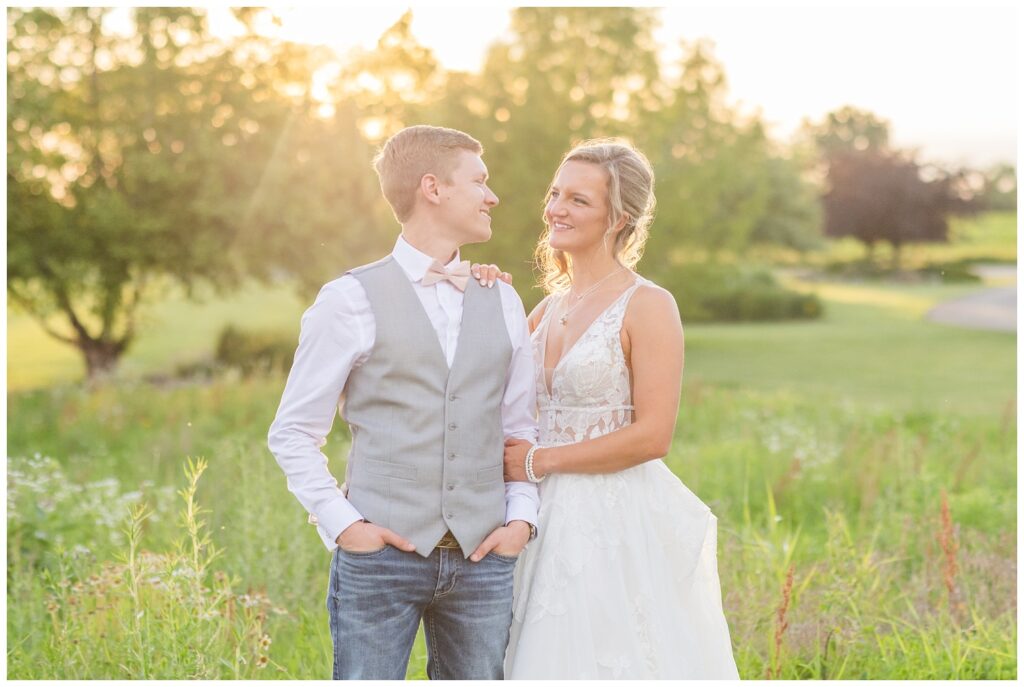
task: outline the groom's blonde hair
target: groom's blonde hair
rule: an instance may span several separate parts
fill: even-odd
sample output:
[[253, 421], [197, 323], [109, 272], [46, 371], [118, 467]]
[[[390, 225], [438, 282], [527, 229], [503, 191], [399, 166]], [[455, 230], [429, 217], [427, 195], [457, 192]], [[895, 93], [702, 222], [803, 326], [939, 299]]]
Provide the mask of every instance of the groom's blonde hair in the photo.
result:
[[452, 173], [457, 164], [459, 150], [467, 150], [478, 155], [482, 154], [483, 148], [479, 141], [465, 133], [454, 129], [424, 125], [416, 125], [401, 130], [388, 139], [372, 161], [379, 178], [382, 192], [391, 207], [398, 222], [403, 223], [410, 218], [414, 210], [417, 191], [424, 175], [433, 174], [443, 181], [450, 182]]

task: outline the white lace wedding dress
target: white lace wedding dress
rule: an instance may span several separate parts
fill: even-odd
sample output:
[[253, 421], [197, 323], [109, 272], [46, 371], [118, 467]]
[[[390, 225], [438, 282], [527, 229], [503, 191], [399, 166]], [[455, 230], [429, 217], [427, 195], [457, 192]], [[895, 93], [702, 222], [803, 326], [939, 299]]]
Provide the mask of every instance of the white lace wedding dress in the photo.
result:
[[[651, 678], [738, 679], [727, 625], [723, 614], [717, 568], [715, 515], [658, 459], [612, 474], [553, 474], [540, 484], [539, 537], [528, 546], [516, 568], [513, 620], [505, 665], [505, 679]], [[597, 318], [548, 375], [544, 366], [546, 335], [556, 303], [551, 303], [532, 337], [536, 362], [541, 446], [556, 446], [588, 440], [630, 425], [632, 418], [630, 381], [620, 341], [620, 329], [630, 297], [644, 280], [638, 280]]]

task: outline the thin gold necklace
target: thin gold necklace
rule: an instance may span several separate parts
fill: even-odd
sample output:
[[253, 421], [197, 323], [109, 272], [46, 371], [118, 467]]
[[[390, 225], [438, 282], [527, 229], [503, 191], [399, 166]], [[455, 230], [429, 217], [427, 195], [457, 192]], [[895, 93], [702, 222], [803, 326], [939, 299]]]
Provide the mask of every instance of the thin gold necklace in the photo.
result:
[[620, 266], [618, 269], [613, 271], [587, 289], [582, 294], [578, 295], [573, 294], [570, 287], [569, 296], [576, 299], [576, 303], [562, 314], [559, 320], [560, 324], [564, 326], [567, 325], [569, 315], [580, 305], [585, 297], [591, 293], [604, 282], [616, 274], [626, 269]]

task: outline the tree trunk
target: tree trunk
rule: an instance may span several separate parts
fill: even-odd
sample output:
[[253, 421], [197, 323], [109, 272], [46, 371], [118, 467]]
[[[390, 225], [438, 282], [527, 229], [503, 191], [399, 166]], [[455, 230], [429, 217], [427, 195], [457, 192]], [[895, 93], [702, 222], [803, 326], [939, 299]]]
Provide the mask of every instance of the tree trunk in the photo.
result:
[[126, 341], [110, 341], [89, 339], [79, 340], [76, 344], [84, 357], [86, 365], [87, 380], [91, 382], [110, 376], [113, 372], [125, 349]]
[[865, 263], [869, 265], [873, 265], [875, 261], [875, 241], [865, 241], [865, 245], [867, 250], [865, 258]]
[[898, 273], [901, 265], [901, 242], [892, 242], [893, 251], [891, 268], [894, 273]]

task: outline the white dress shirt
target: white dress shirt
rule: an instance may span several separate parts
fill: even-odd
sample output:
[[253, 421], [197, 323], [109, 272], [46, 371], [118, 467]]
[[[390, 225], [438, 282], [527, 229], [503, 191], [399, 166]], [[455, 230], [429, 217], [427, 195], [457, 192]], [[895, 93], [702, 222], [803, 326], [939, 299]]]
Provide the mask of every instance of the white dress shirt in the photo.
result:
[[[286, 475], [289, 489], [307, 510], [327, 548], [333, 551], [339, 534], [362, 516], [346, 497], [328, 468], [328, 459], [321, 451], [343, 400], [343, 391], [351, 371], [366, 362], [374, 346], [376, 327], [373, 313], [360, 281], [348, 274], [324, 285], [312, 306], [302, 316], [299, 343], [275, 420], [268, 434], [268, 445]], [[499, 280], [494, 287], [499, 289], [505, 323], [513, 350], [501, 406], [504, 437], [537, 441], [535, 372], [524, 306], [514, 288]], [[409, 279], [435, 331], [450, 368], [454, 358], [461, 325], [464, 293], [445, 280], [426, 287], [420, 282], [433, 260], [399, 236], [392, 255]], [[506, 521], [523, 520], [536, 525], [540, 498], [536, 486], [528, 482], [505, 483]], [[460, 259], [458, 253], [446, 268], [456, 265]]]

